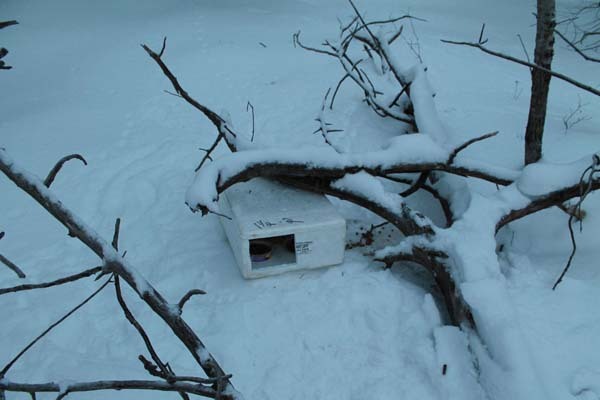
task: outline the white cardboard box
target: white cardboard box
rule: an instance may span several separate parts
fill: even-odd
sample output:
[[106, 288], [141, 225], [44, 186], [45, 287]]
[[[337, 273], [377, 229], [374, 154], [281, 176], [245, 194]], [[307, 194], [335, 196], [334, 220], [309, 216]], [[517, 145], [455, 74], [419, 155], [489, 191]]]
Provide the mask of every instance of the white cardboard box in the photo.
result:
[[[315, 268], [339, 264], [344, 260], [346, 225], [344, 220], [325, 196], [293, 188], [261, 178], [257, 178], [247, 182], [238, 184], [226, 190], [220, 197], [219, 203], [221, 212], [232, 219], [221, 217], [221, 221], [241, 272], [245, 278], [257, 278], [295, 270]], [[255, 255], [255, 261], [251, 258], [250, 249], [251, 243], [254, 251], [258, 244], [269, 244], [272, 248], [270, 257], [263, 261], [256, 261], [260, 256]]]

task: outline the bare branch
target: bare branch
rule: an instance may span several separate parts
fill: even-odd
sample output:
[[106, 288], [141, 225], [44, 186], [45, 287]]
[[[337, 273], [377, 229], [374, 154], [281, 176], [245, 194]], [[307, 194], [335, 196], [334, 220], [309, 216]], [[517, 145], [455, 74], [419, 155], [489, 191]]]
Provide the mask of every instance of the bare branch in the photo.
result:
[[205, 154], [202, 159], [198, 166], [195, 168], [195, 172], [199, 171], [200, 169], [204, 164], [207, 160], [212, 160], [211, 154], [217, 147], [220, 142], [223, 138], [223, 135], [219, 133], [214, 141], [210, 147], [211, 148], [205, 149], [201, 148], [200, 150], [206, 151], [205, 152]]
[[44, 186], [49, 187], [53, 182], [65, 163], [70, 160], [75, 159], [82, 161], [84, 165], [87, 165], [87, 161], [79, 154], [72, 154], [64, 157], [60, 159], [50, 171], [44, 181]]
[[[502, 217], [496, 225], [496, 233], [504, 226], [509, 223], [544, 209], [556, 206], [581, 195], [580, 186], [581, 185], [577, 184], [540, 197], [530, 202], [527, 206], [511, 211]], [[593, 180], [591, 184], [591, 190], [596, 190], [600, 189], [600, 180]]]
[[[432, 186], [426, 184], [422, 184], [419, 188], [431, 194], [439, 203], [443, 213], [446, 220], [446, 227], [451, 226], [454, 220], [454, 216], [451, 209], [449, 201], [441, 195], [439, 191]], [[414, 183], [412, 180], [391, 175], [386, 175], [382, 177], [395, 182], [401, 183], [412, 186]]]
[[462, 144], [454, 149], [447, 160], [447, 165], [452, 165], [456, 157], [459, 153], [471, 145], [477, 142], [496, 136], [500, 132], [497, 131], [489, 133], [471, 139]]
[[15, 20], [12, 20], [8, 21], [0, 22], [0, 29], [3, 29], [10, 26], [18, 24], [19, 23]]
[[481, 29], [478, 41], [478, 43], [483, 44], [487, 42], [487, 41], [488, 40], [483, 38], [485, 27], [485, 23], [483, 23]]
[[305, 50], [315, 52], [321, 54], [323, 54], [337, 58], [338, 54], [324, 50], [311, 47], [305, 45], [301, 42], [299, 38], [301, 33], [301, 31], [296, 32], [292, 35], [294, 46], [298, 46]]
[[181, 299], [177, 305], [178, 308], [180, 312], [181, 313], [185, 304], [192, 296], [197, 295], [203, 295], [207, 293], [203, 290], [199, 289], [192, 289], [187, 292]]
[[[520, 34], [517, 34], [517, 36], [521, 45], [523, 51], [526, 57], [527, 61], [527, 62], [531, 62], [529, 54], [525, 46], [521, 36]], [[530, 69], [531, 71], [531, 68]]]
[[25, 284], [7, 288], [0, 288], [0, 295], [27, 290], [47, 288], [60, 285], [71, 282], [94, 275], [99, 272], [104, 268], [98, 265], [97, 267], [91, 268], [81, 272], [48, 282], [35, 284]]
[[[558, 285], [562, 282], [562, 280], [569, 269], [576, 252], [577, 247], [572, 225], [576, 215], [581, 215], [581, 205], [589, 194], [593, 189], [594, 178], [596, 173], [600, 172], [600, 158], [596, 155], [593, 159], [593, 163], [583, 172], [580, 178], [579, 183], [580, 192], [579, 199], [575, 207], [576, 212], [571, 214], [568, 221], [568, 227], [572, 246], [572, 250], [565, 266], [557, 281], [553, 285], [552, 290], [555, 290]], [[579, 218], [580, 228], [580, 232], [582, 229], [582, 220]]]
[[156, 352], [147, 334], [139, 322], [135, 318], [127, 306], [123, 298], [120, 285], [120, 280], [118, 276], [115, 276], [115, 291], [118, 302], [128, 322], [137, 330], [143, 341], [151, 357], [160, 370], [163, 378], [167, 378], [170, 374], [162, 361]]
[[398, 37], [400, 37], [403, 31], [403, 24], [392, 37], [388, 40], [388, 44], [392, 44]]
[[587, 55], [572, 42], [565, 37], [560, 31], [556, 30], [554, 32], [564, 41], [577, 53], [587, 61], [596, 62], [596, 63], [600, 62], [600, 58], [595, 58]]
[[106, 390], [150, 390], [172, 392], [182, 392], [217, 399], [219, 394], [214, 389], [194, 383], [181, 382], [167, 383], [169, 382], [146, 380], [114, 380], [83, 382], [72, 383], [64, 387], [55, 382], [41, 383], [36, 384], [12, 382], [7, 380], [0, 380], [0, 389], [10, 392], [35, 393], [60, 393], [59, 397], [64, 398], [64, 396], [70, 393], [99, 391]]
[[[172, 307], [152, 285], [138, 272], [131, 266], [107, 243], [93, 230], [76, 217], [38, 180], [31, 174], [23, 173], [24, 170], [8, 157], [5, 151], [0, 149], [0, 170], [13, 182], [35, 200], [76, 237], [104, 261], [108, 270], [113, 272], [125, 280], [148, 306], [163, 320], [186, 347], [208, 377], [220, 377], [226, 375], [222, 369], [195, 333], [180, 316], [173, 312]], [[225, 384], [229, 393], [221, 397], [231, 399], [236, 397], [236, 391], [228, 380]]]
[[119, 218], [117, 218], [115, 222], [113, 237], [112, 243], [111, 243], [113, 248], [118, 251], [118, 244], [120, 229], [121, 219]]
[[167, 39], [166, 35], [163, 39], [163, 41], [161, 49], [158, 55], [159, 58], [162, 57], [166, 48], [166, 43]]
[[0, 253], [0, 262], [7, 266], [10, 269], [20, 278], [22, 279], [27, 278], [25, 274], [19, 267], [4, 256]]
[[251, 141], [252, 143], [254, 139], [255, 129], [255, 123], [254, 106], [248, 100], [246, 110], [247, 112], [249, 108], [251, 109], [252, 121], [252, 128]]
[[159, 54], [150, 49], [147, 45], [143, 44], [141, 46], [154, 61], [158, 64], [162, 71], [171, 83], [176, 93], [182, 97], [187, 102], [206, 116], [213, 124], [224, 138], [229, 148], [232, 152], [236, 150], [236, 147], [233, 141], [228, 139], [227, 133], [231, 134], [234, 138], [238, 136], [226, 125], [226, 121], [216, 113], [207, 107], [203, 105], [190, 96], [183, 88], [175, 76], [166, 65], [161, 58], [166, 40], [163, 40], [163, 48]]
[[489, 49], [480, 44], [471, 42], [466, 42], [446, 40], [441, 40], [442, 42], [450, 44], [459, 45], [477, 48], [485, 53], [525, 66], [545, 72], [553, 76], [592, 94], [600, 97], [600, 91], [588, 85], [582, 83], [561, 73], [559, 73], [532, 63], [498, 52]]

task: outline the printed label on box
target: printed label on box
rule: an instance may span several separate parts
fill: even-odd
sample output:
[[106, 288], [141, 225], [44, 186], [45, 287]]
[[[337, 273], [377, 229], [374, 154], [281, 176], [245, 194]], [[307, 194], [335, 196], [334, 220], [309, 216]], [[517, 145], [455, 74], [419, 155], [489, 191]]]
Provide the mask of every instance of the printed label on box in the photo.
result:
[[312, 251], [311, 246], [313, 242], [311, 241], [306, 241], [304, 242], [296, 242], [295, 248], [296, 250], [296, 254], [307, 254], [311, 252]]

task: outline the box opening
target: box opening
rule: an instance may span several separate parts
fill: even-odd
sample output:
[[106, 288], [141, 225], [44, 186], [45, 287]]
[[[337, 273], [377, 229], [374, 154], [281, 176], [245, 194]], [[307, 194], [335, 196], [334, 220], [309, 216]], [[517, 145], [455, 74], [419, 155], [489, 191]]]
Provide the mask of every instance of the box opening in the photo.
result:
[[249, 249], [252, 269], [259, 269], [294, 264], [296, 263], [295, 238], [293, 234], [281, 236], [269, 237], [249, 240]]

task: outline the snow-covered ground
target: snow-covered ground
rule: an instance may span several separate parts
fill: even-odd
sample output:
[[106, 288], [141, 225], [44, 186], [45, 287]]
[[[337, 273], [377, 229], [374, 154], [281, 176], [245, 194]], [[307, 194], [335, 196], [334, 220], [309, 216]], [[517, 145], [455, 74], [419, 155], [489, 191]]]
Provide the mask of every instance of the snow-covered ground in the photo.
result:
[[[123, 218], [120, 243], [130, 261], [172, 302], [191, 288], [203, 288], [209, 294], [191, 299], [183, 314], [247, 399], [480, 399], [507, 400], [512, 386], [528, 382], [501, 380], [512, 376], [509, 365], [480, 363], [487, 372], [478, 382], [462, 333], [444, 326], [423, 275], [401, 266], [387, 272], [360, 249], [349, 250], [342, 266], [251, 281], [242, 280], [217, 218], [190, 213], [183, 200], [202, 152], [214, 139], [214, 126], [181, 100], [163, 92], [169, 83], [138, 44], [159, 48], [163, 35], [168, 37], [165, 59], [192, 96], [219, 112], [226, 109], [237, 127], [246, 131], [252, 121], [245, 104], [250, 100], [256, 110], [256, 141], [261, 145], [294, 147], [300, 144], [322, 145], [321, 135], [311, 135], [324, 93], [342, 74], [335, 61], [292, 47], [292, 34], [301, 28], [303, 41], [314, 44], [337, 33], [337, 19], [352, 14], [346, 1], [192, 0], [81, 1], [1, 0], [0, 19], [17, 19], [21, 25], [0, 31], [0, 43], [11, 51], [6, 60], [15, 69], [0, 72], [0, 145], [24, 166], [43, 177], [58, 158], [75, 151], [85, 156], [90, 165], [68, 164], [51, 187], [68, 207], [109, 239], [116, 216]], [[590, 196], [585, 207], [587, 214], [572, 269], [556, 291], [549, 290], [570, 253], [566, 214], [553, 209], [514, 223], [500, 235], [506, 249], [500, 257], [515, 315], [512, 323], [521, 328], [530, 360], [545, 399], [600, 399], [600, 315], [598, 311], [600, 208], [597, 196]], [[428, 21], [414, 24], [441, 116], [458, 141], [499, 129], [499, 136], [466, 149], [468, 156], [519, 168], [529, 95], [529, 70], [469, 49], [442, 44], [439, 39], [475, 40], [484, 21], [491, 48], [524, 57], [516, 33], [533, 49], [535, 1], [417, 1], [374, 0], [357, 2], [370, 18], [412, 13]], [[148, 377], [136, 357], [145, 352], [142, 342], [124, 318], [110, 287], [28, 352], [11, 370], [10, 378], [21, 382]], [[29, 283], [47, 280], [97, 265], [95, 257], [8, 180], [0, 178], [0, 231], [5, 231], [0, 252], [24, 269]], [[0, 365], [8, 361], [30, 340], [99, 285], [91, 279], [54, 289], [0, 296]], [[545, 159], [569, 162], [600, 148], [599, 100], [553, 79], [545, 143]], [[377, 118], [357, 100], [360, 94], [348, 84], [337, 99], [350, 147], [365, 150], [394, 135], [394, 124]], [[129, 305], [148, 330], [158, 350], [180, 374], [198, 374], [194, 360], [147, 307], [128, 292]], [[559, 43], [553, 68], [598, 86], [597, 66], [586, 63]], [[580, 99], [589, 118], [565, 132], [562, 120]], [[370, 214], [335, 201], [352, 226], [376, 221]], [[23, 283], [0, 265], [0, 288]], [[414, 63], [406, 46], [398, 46], [408, 65]], [[134, 393], [110, 393], [113, 398], [140, 398]], [[560, 11], [578, 2], [559, 2]], [[412, 30], [405, 29], [406, 38], [414, 40]], [[364, 131], [376, 132], [365, 140]]]

